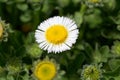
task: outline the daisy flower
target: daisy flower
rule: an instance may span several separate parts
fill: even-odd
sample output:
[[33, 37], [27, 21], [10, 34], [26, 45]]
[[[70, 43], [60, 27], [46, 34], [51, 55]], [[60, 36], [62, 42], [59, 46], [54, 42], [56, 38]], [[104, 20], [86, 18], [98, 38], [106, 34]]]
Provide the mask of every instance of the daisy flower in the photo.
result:
[[57, 78], [58, 74], [59, 76], [61, 75], [57, 73], [60, 73], [59, 69], [59, 65], [57, 64], [56, 63], [53, 59], [49, 59], [47, 56], [45, 59], [41, 61], [42, 60], [37, 61], [34, 63], [33, 76], [35, 79], [42, 80], [52, 80], [56, 78]]
[[79, 34], [77, 27], [77, 26], [74, 21], [66, 17], [55, 16], [55, 17], [50, 18], [44, 21], [39, 25], [37, 31], [36, 29], [35, 36], [36, 40], [39, 45], [40, 48], [44, 50], [47, 50], [49, 54], [51, 52], [57, 53], [68, 50], [70, 50], [70, 49], [74, 43], [75, 43], [78, 36], [78, 32]]
[[2, 36], [3, 32], [3, 28], [1, 22], [0, 24], [0, 39]]
[[102, 7], [103, 5], [103, 0], [80, 0], [83, 2], [81, 3], [85, 3], [89, 8], [99, 7]]
[[10, 25], [6, 23], [5, 22], [3, 19], [2, 21], [0, 17], [0, 42], [4, 41], [5, 43], [7, 40], [8, 36], [10, 32]]
[[111, 52], [116, 54], [119, 55], [120, 55], [120, 41], [114, 41], [112, 47]]
[[100, 66], [94, 65], [85, 65], [83, 70], [81, 74], [82, 78], [82, 80], [100, 80], [102, 74], [101, 73]]
[[32, 78], [35, 80], [62, 80], [62, 78], [65, 73], [65, 71], [61, 70], [59, 64], [58, 65], [54, 59], [49, 59], [49, 57], [47, 56], [42, 60], [38, 60], [33, 63], [32, 73], [33, 71]]
[[53, 77], [54, 79], [54, 77], [56, 74], [56, 67], [53, 63], [48, 61], [43, 61], [45, 62], [41, 62], [37, 64], [35, 69], [34, 73], [37, 78], [41, 80], [51, 80]]
[[100, 1], [98, 0], [89, 0], [90, 2], [97, 3]]

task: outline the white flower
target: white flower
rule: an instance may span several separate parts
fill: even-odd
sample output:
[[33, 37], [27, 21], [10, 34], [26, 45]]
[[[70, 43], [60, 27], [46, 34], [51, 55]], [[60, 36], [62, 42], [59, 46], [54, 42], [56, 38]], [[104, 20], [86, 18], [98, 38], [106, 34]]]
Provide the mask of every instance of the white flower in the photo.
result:
[[47, 50], [49, 54], [51, 52], [58, 53], [66, 50], [70, 50], [70, 49], [74, 43], [75, 43], [78, 36], [78, 32], [79, 33], [76, 25], [74, 21], [66, 17], [62, 17], [57, 16], [50, 18], [44, 21], [38, 26], [38, 30], [36, 30], [35, 35], [36, 40], [39, 45], [40, 48], [44, 50]]

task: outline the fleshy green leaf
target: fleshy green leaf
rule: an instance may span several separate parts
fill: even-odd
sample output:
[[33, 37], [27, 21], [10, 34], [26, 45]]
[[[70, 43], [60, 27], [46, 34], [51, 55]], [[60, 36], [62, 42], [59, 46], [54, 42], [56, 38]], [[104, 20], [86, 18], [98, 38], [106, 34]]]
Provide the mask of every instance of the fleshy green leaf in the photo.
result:
[[17, 4], [17, 8], [22, 11], [24, 11], [28, 9], [28, 5], [26, 4]]

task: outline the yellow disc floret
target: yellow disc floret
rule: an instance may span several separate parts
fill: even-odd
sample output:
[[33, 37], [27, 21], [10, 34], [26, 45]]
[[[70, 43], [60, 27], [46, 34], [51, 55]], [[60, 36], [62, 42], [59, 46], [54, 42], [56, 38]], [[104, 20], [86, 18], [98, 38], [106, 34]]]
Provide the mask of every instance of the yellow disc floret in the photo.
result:
[[44, 61], [40, 62], [36, 65], [34, 73], [36, 77], [40, 80], [51, 80], [55, 77], [56, 73], [56, 67], [54, 63], [49, 61]]
[[0, 24], [0, 39], [2, 36], [3, 32], [3, 28], [1, 22]]
[[68, 35], [68, 32], [66, 28], [62, 25], [54, 25], [50, 27], [46, 30], [46, 35], [45, 33], [47, 41], [53, 44], [57, 44], [64, 43], [64, 42], [66, 39]]

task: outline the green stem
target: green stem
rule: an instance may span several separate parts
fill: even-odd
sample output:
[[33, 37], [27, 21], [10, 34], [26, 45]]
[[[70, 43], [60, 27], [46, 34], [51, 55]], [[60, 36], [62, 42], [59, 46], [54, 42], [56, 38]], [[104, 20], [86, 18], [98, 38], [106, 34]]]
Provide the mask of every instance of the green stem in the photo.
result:
[[88, 7], [84, 4], [82, 4], [80, 9], [80, 13], [82, 13], [84, 15], [85, 12], [87, 8]]
[[[83, 22], [84, 15], [86, 11], [87, 7], [85, 4], [82, 4], [79, 12], [80, 12], [82, 19]], [[85, 27], [81, 27], [80, 32], [80, 39], [82, 39], [84, 35], [85, 31]]]
[[40, 20], [39, 21], [40, 16], [38, 15], [40, 15], [39, 11], [35, 11], [34, 13], [33, 11], [33, 17], [34, 15], [33, 20], [33, 24], [32, 22], [33, 28], [31, 29], [35, 30], [37, 25], [38, 25]]
[[2, 8], [2, 3], [0, 3], [0, 17], [4, 15], [3, 14], [2, 11], [3, 13]]

